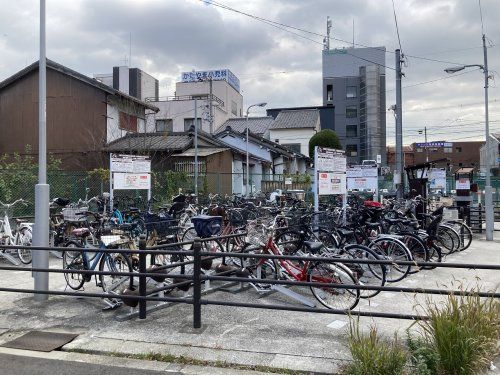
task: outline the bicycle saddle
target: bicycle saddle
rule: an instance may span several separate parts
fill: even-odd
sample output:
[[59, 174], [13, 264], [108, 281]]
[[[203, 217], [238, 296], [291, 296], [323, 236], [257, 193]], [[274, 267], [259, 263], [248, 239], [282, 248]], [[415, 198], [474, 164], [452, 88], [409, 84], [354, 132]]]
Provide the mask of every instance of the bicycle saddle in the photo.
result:
[[89, 228], [84, 227], [82, 228], [77, 228], [73, 230], [72, 230], [71, 234], [77, 237], [85, 237], [91, 234]]
[[354, 232], [355, 231], [343, 228], [338, 228], [337, 231], [342, 237], [347, 237], [353, 234]]
[[312, 253], [316, 253], [320, 252], [320, 251], [324, 245], [322, 242], [308, 241], [304, 241], [303, 243], [305, 247], [308, 251]]

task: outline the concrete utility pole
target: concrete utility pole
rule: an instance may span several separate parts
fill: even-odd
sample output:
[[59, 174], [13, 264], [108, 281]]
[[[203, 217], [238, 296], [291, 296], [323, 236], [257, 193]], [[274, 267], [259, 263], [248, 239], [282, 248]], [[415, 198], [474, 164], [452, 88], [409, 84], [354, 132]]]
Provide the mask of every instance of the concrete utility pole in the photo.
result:
[[[46, 63], [45, 18], [46, 0], [40, 0], [40, 46], [39, 69], [39, 160], [38, 183], [35, 187], [35, 217], [33, 241], [33, 245], [47, 247], [49, 243], [49, 186], [47, 183], [47, 158], [46, 135]], [[49, 272], [34, 272], [34, 289], [38, 291], [49, 291]], [[49, 251], [37, 250], [33, 252], [33, 268], [49, 268]], [[35, 294], [34, 299], [39, 302], [48, 300], [48, 294]]]
[[490, 176], [491, 170], [489, 155], [491, 149], [491, 145], [489, 125], [489, 100], [488, 96], [489, 78], [487, 56], [486, 38], [484, 33], [482, 36], [483, 46], [484, 66], [483, 70], [484, 74], [485, 110], [485, 132], [486, 139], [485, 146], [486, 150], [485, 181], [485, 202], [486, 236], [486, 240], [491, 241], [493, 240], [494, 224], [494, 214], [492, 196], [492, 189]]
[[195, 151], [194, 162], [194, 170], [195, 194], [197, 200], [198, 198], [198, 140], [197, 111], [197, 99], [195, 96], [194, 101], [194, 125], [195, 129], [194, 144]]
[[209, 123], [209, 128], [210, 134], [213, 134], [214, 129], [213, 128], [213, 81], [211, 77], [209, 80], [209, 114], [210, 118]]
[[401, 51], [397, 48], [395, 52], [396, 72], [396, 166], [395, 170], [399, 175], [399, 183], [397, 189], [397, 198], [403, 198], [404, 192], [404, 168], [403, 149], [402, 126], [402, 102], [401, 83], [401, 79], [403, 74], [401, 70], [402, 61], [401, 56]]

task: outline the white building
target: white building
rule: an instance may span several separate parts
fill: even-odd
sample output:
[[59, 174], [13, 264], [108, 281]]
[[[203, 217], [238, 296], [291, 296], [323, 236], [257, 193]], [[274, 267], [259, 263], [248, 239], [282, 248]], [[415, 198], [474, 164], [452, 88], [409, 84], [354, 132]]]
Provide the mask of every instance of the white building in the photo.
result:
[[175, 96], [158, 98], [157, 100], [147, 98], [146, 101], [159, 108], [160, 112], [156, 116], [156, 131], [183, 132], [188, 130], [195, 123], [195, 98], [197, 102], [196, 118], [200, 128], [209, 133], [213, 133], [230, 118], [241, 117], [243, 110], [243, 98], [239, 91], [239, 80], [229, 69], [220, 70], [182, 73], [181, 82], [177, 82]]
[[269, 139], [274, 142], [286, 147], [295, 153], [299, 153], [305, 155], [309, 155], [309, 141], [314, 134], [321, 130], [320, 125], [320, 119], [319, 110], [313, 109], [303, 109], [299, 110], [284, 110], [279, 113], [274, 122], [270, 127], [269, 132]]

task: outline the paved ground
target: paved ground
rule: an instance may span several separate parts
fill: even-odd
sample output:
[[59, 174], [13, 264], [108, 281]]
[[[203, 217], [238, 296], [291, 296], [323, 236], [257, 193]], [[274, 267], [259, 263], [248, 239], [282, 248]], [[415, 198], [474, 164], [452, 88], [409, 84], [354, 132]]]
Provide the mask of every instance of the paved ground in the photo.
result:
[[[116, 311], [106, 312], [100, 311], [103, 306], [101, 300], [54, 296], [47, 303], [36, 304], [30, 294], [0, 293], [0, 343], [21, 335], [28, 330], [37, 329], [78, 332], [80, 336], [73, 342], [65, 346], [63, 350], [77, 350], [95, 354], [111, 353], [134, 354], [158, 353], [189, 357], [212, 362], [218, 361], [242, 365], [262, 366], [333, 374], [349, 358], [345, 337], [349, 319], [345, 316], [216, 306], [203, 306], [202, 313], [203, 328], [199, 332], [192, 329], [192, 307], [188, 305], [176, 305], [149, 314], [146, 320], [133, 319], [121, 322], [115, 318], [128, 312], [124, 307]], [[479, 285], [482, 290], [495, 290], [500, 286], [500, 273], [492, 271], [460, 270], [442, 268], [410, 276], [397, 285], [435, 288], [444, 286], [457, 288], [461, 284], [468, 287]], [[368, 301], [362, 301], [357, 310], [411, 313], [422, 311], [420, 305], [428, 298], [438, 301], [440, 297], [385, 292]], [[448, 257], [447, 262], [470, 263], [491, 263], [500, 264], [500, 241], [490, 242], [475, 240], [468, 250]], [[287, 297], [277, 293], [261, 297], [251, 289], [237, 294], [220, 291], [205, 297], [211, 299], [246, 302], [298, 304]], [[365, 329], [374, 323], [384, 335], [392, 336], [396, 331], [402, 337], [412, 322], [393, 319], [360, 318], [360, 323]], [[31, 288], [33, 284], [29, 272], [19, 271], [0, 271], [0, 287]], [[52, 289], [64, 290], [64, 278], [62, 274], [52, 274], [50, 284]], [[294, 289], [312, 299], [308, 289]], [[60, 267], [60, 260], [52, 259], [51, 267]], [[88, 291], [100, 291], [94, 285], [89, 284]]]

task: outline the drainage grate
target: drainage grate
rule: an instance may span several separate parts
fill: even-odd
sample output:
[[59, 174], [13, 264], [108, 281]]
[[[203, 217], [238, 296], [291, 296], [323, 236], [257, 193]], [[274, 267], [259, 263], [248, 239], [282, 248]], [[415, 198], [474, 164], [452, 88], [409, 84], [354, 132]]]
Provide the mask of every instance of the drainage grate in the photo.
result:
[[78, 335], [73, 333], [65, 333], [42, 331], [30, 331], [22, 336], [1, 345], [3, 347], [34, 351], [49, 352], [60, 348], [75, 339]]

